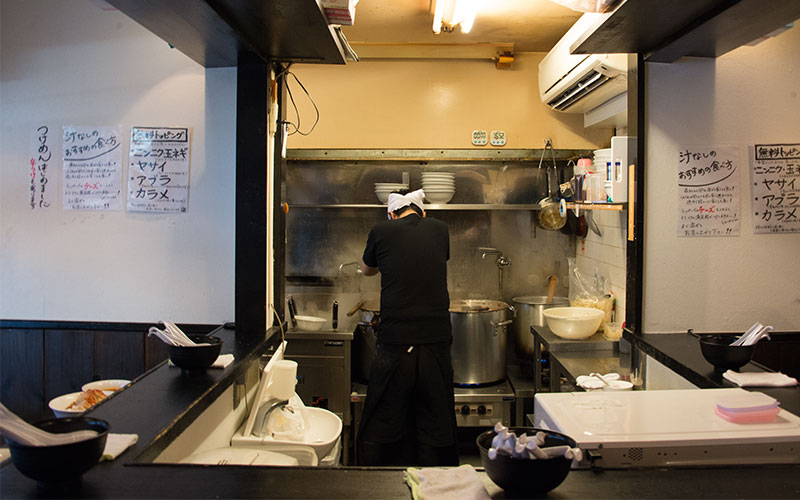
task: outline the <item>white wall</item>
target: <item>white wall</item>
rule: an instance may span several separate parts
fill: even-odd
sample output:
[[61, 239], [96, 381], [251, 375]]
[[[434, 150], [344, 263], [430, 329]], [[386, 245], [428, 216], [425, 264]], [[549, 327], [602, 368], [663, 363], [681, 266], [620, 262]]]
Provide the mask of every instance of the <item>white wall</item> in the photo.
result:
[[591, 215], [596, 223], [601, 234], [599, 236], [589, 229], [584, 239], [578, 238], [576, 245], [576, 263], [579, 270], [589, 277], [596, 275], [606, 278], [606, 283], [616, 298], [615, 313], [615, 320], [619, 322], [625, 322], [626, 306], [626, 258], [627, 236], [627, 211], [617, 211], [593, 210]]
[[[119, 12], [99, 0], [1, 0], [2, 38], [0, 57], [0, 307], [0, 318], [8, 319], [146, 322], [168, 319], [179, 322], [214, 323], [233, 320], [234, 256], [235, 112], [236, 69], [206, 70]], [[62, 210], [60, 200], [48, 209], [29, 208], [30, 135], [42, 122], [57, 126], [52, 136], [59, 140], [61, 125], [121, 125], [124, 134], [123, 151], [127, 152], [131, 126], [183, 126], [193, 128], [190, 192], [188, 213], [155, 216], [140, 213]], [[60, 166], [52, 165], [47, 188], [57, 189], [60, 182]]]
[[[644, 332], [677, 332], [692, 328], [698, 331], [741, 331], [757, 321], [773, 325], [777, 330], [800, 331], [800, 267], [798, 261], [800, 234], [754, 234], [749, 184], [748, 146], [758, 143], [800, 143], [800, 103], [798, 77], [800, 73], [800, 27], [796, 26], [787, 32], [753, 47], [741, 47], [715, 60], [686, 58], [671, 64], [648, 64], [646, 190], [644, 313]], [[741, 235], [733, 237], [686, 238], [677, 236], [677, 166], [673, 160], [682, 146], [695, 144], [738, 146], [741, 160]]]

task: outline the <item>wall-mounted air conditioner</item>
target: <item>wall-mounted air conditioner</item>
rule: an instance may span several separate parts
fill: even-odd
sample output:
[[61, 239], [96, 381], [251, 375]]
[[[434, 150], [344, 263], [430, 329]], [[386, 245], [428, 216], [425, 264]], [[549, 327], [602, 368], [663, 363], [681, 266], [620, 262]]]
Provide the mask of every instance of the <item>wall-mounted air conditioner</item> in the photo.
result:
[[627, 91], [627, 54], [590, 54], [570, 55], [570, 47], [589, 30], [594, 30], [603, 14], [584, 14], [544, 58], [539, 64], [539, 90], [542, 101], [554, 110], [577, 113], [589, 111], [606, 102], [610, 99]]

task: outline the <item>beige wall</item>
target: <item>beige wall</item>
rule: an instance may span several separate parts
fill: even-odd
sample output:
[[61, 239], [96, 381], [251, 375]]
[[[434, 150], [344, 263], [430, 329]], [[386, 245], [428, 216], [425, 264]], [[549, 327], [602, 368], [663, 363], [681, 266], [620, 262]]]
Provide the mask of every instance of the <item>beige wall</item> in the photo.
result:
[[[551, 137], [555, 149], [568, 149], [609, 147], [613, 129], [583, 129], [583, 114], [569, 114], [552, 111], [540, 102], [537, 79], [538, 65], [544, 53], [517, 54], [511, 69], [499, 70], [489, 61], [429, 60], [364, 60], [343, 66], [295, 65], [291, 68], [312, 96], [320, 111], [319, 124], [310, 136], [291, 135], [288, 142], [288, 148], [440, 148], [451, 149], [472, 148], [471, 134], [474, 129], [506, 131], [508, 149], [542, 148], [545, 137]], [[301, 130], [306, 132], [313, 123], [315, 114], [302, 90], [291, 77], [290, 87], [300, 110]], [[294, 111], [289, 108], [289, 120], [296, 121]]]

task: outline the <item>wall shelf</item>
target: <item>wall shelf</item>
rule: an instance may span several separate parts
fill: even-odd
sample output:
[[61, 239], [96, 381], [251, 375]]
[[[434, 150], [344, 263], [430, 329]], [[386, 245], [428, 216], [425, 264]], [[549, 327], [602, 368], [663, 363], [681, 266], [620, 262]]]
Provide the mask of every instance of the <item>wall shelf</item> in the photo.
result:
[[[539, 204], [425, 204], [425, 210], [436, 211], [464, 211], [477, 210], [500, 211], [525, 210], [538, 210], [541, 208]], [[377, 204], [288, 204], [290, 212], [292, 208], [305, 209], [311, 208], [316, 209], [386, 209], [386, 205]], [[626, 209], [627, 203], [609, 204], [611, 203], [597, 203], [593, 204], [585, 203], [576, 204], [572, 203], [567, 203], [567, 208], [570, 209], [578, 208], [580, 210], [601, 210], [622, 211]]]

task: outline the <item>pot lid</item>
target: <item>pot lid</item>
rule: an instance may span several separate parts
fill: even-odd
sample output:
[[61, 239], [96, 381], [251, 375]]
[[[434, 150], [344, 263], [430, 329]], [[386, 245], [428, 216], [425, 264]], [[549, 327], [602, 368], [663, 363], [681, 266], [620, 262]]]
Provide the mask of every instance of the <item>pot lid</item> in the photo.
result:
[[505, 302], [494, 300], [472, 299], [468, 299], [464, 300], [455, 300], [450, 302], [450, 312], [463, 313], [484, 312], [497, 311], [505, 309], [509, 307]]
[[[544, 296], [525, 296], [515, 297], [511, 300], [516, 303], [534, 305], [543, 305], [547, 304], [547, 296], [543, 295]], [[567, 297], [554, 296], [552, 299], [552, 304], [567, 304], [569, 301]]]

